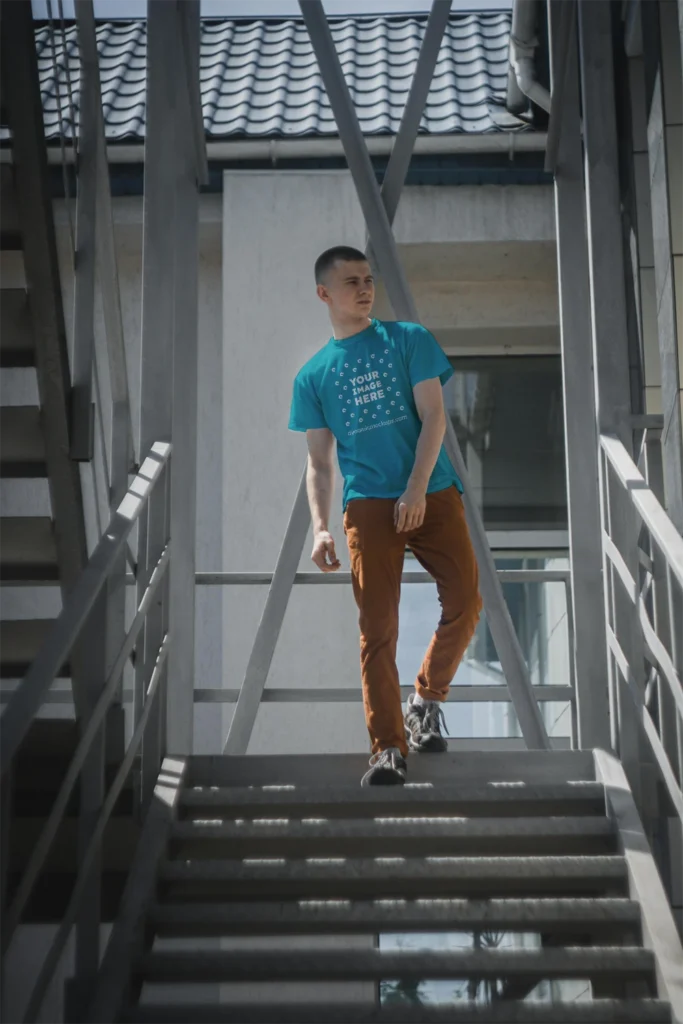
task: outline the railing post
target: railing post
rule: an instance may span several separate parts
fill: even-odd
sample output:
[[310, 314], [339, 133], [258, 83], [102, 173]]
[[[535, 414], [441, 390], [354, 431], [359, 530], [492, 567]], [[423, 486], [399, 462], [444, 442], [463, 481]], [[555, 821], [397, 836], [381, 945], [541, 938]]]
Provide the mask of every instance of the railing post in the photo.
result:
[[[100, 949], [102, 867], [101, 843], [88, 874], [87, 890], [76, 923], [75, 971], [73, 978], [67, 981], [65, 989], [65, 1017], [69, 1024], [81, 1024], [84, 1020], [85, 1007], [92, 994], [94, 982], [99, 968]], [[79, 718], [81, 736], [87, 726], [90, 715], [105, 684], [107, 675], [106, 655], [107, 645], [107, 587], [105, 583], [83, 628], [82, 639], [79, 643], [79, 668], [88, 683], [87, 695], [88, 703], [87, 713]], [[106, 719], [99, 730], [83, 766], [81, 774], [78, 826], [78, 863], [81, 864], [88, 847], [101, 810], [105, 794], [105, 755], [107, 730]]]

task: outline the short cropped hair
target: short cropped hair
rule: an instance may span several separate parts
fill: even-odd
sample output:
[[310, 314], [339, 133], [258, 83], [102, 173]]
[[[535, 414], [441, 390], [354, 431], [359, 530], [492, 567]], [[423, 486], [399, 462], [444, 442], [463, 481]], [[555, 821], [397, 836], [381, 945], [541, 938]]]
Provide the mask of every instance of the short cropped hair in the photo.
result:
[[328, 249], [321, 254], [316, 260], [314, 270], [316, 284], [322, 284], [328, 272], [337, 261], [347, 262], [354, 261], [366, 261], [367, 257], [364, 253], [357, 249], [352, 247], [342, 245], [338, 245]]

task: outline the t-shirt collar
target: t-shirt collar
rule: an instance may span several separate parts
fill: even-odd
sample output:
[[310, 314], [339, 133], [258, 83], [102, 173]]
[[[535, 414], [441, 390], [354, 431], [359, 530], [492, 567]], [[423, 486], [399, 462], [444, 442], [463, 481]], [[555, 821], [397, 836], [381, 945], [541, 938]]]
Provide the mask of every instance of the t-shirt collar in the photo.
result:
[[343, 339], [336, 339], [333, 337], [330, 338], [330, 344], [342, 347], [352, 344], [362, 339], [375, 329], [377, 322], [376, 318], [372, 318], [370, 324], [360, 332]]

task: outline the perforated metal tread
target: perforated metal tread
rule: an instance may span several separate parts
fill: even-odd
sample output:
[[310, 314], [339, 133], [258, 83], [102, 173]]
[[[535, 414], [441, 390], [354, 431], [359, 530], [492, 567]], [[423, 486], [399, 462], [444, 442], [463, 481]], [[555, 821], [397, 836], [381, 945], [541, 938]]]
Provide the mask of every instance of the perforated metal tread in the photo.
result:
[[630, 981], [638, 977], [654, 980], [655, 961], [651, 951], [637, 947], [595, 947], [489, 949], [406, 951], [397, 952], [378, 949], [356, 950], [339, 949], [319, 951], [269, 952], [211, 951], [153, 952], [138, 960], [136, 973], [152, 983], [200, 982], [337, 981], [373, 980], [397, 978], [416, 980], [459, 979], [470, 978], [605, 979], [621, 978]]
[[450, 817], [501, 817], [577, 815], [605, 815], [604, 786], [596, 782], [541, 784], [450, 783], [437, 786], [407, 786], [380, 790], [371, 788], [361, 789], [357, 783], [353, 786], [300, 786], [290, 789], [243, 787], [189, 788], [182, 793], [180, 800], [181, 814], [186, 818], [325, 818], [361, 818], [377, 816], [379, 809], [387, 817], [408, 817], [416, 815], [446, 815]]
[[544, 933], [617, 934], [640, 932], [640, 910], [637, 902], [624, 898], [505, 899], [477, 900], [443, 898], [356, 902], [335, 900], [317, 901], [160, 903], [151, 908], [149, 921], [161, 937], [197, 936], [323, 934], [361, 934], [398, 931], [444, 931], [480, 929], [516, 931], [543, 929]]
[[620, 855], [590, 856], [510, 857], [459, 857], [431, 859], [387, 859], [360, 858], [336, 861], [295, 861], [248, 863], [227, 860], [167, 861], [161, 866], [160, 878], [170, 886], [169, 898], [231, 898], [235, 899], [356, 898], [404, 898], [406, 891], [424, 896], [493, 898], [512, 894], [528, 896], [557, 895], [625, 895], [627, 882], [626, 863]]
[[[522, 750], [509, 752], [476, 751], [460, 752], [450, 751], [437, 756], [413, 755], [408, 758], [408, 782], [436, 787], [476, 785], [495, 782], [507, 784], [522, 783], [537, 785], [540, 778], [546, 784], [595, 781], [595, 770], [592, 752], [587, 750], [559, 751]], [[329, 755], [293, 755], [193, 756], [189, 759], [187, 784], [188, 788], [200, 786], [217, 787], [270, 787], [275, 779], [281, 790], [287, 787], [356, 787], [367, 769], [368, 757], [363, 754], [333, 754]]]
[[268, 849], [275, 850], [279, 857], [367, 856], [370, 851], [377, 857], [422, 856], [493, 856], [502, 849], [509, 855], [610, 853], [616, 851], [616, 838], [613, 823], [607, 818], [566, 816], [554, 818], [486, 818], [472, 819], [419, 817], [399, 820], [338, 819], [333, 821], [179, 822], [174, 825], [171, 835], [174, 850], [182, 857], [240, 857], [265, 856]]

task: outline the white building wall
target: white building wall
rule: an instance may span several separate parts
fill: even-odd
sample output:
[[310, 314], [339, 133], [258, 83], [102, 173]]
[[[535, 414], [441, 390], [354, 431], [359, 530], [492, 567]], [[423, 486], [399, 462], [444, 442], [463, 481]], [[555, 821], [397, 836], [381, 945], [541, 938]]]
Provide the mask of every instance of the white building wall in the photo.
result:
[[[223, 306], [224, 310], [224, 569], [231, 571], [273, 571], [306, 459], [305, 437], [287, 430], [293, 378], [302, 365], [330, 338], [326, 308], [315, 295], [313, 267], [317, 255], [332, 244], [364, 245], [364, 222], [348, 173], [264, 172], [226, 172], [224, 179]], [[268, 681], [268, 687], [358, 687], [358, 642], [355, 606], [349, 588], [295, 586]], [[361, 703], [343, 705], [266, 704], [261, 707], [249, 752], [350, 751], [368, 748]], [[240, 686], [267, 593], [265, 588], [229, 588], [224, 595], [224, 686]], [[341, 493], [339, 480], [333, 504], [331, 529], [346, 565], [341, 514]], [[302, 554], [301, 571], [311, 570], [309, 536]], [[226, 730], [233, 709], [227, 706], [224, 723]]]

